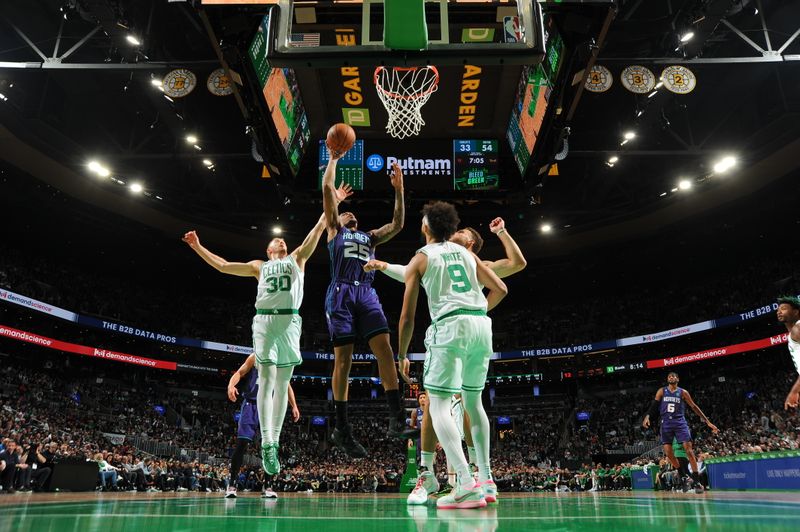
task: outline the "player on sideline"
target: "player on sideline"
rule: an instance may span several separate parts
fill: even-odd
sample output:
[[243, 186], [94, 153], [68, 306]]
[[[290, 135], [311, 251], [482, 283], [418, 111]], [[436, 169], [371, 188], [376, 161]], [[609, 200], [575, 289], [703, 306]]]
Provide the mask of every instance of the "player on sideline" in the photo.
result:
[[[258, 385], [257, 406], [262, 442], [261, 447], [262, 463], [267, 475], [277, 474], [281, 468], [278, 458], [279, 438], [285, 415], [288, 398], [288, 387], [295, 366], [302, 362], [299, 346], [302, 323], [299, 312], [303, 297], [304, 271], [305, 264], [317, 245], [324, 229], [325, 222], [323, 214], [298, 248], [289, 253], [286, 243], [282, 238], [272, 238], [266, 250], [269, 260], [252, 260], [246, 263], [228, 261], [202, 246], [196, 233], [192, 230], [184, 235], [183, 240], [207, 263], [222, 273], [244, 277], [254, 277], [259, 281], [255, 304], [256, 312], [252, 325], [254, 349], [258, 368]], [[332, 192], [330, 201], [336, 204], [352, 194], [350, 187], [344, 186]]]
[[785, 324], [787, 331], [787, 342], [790, 355], [798, 373], [798, 377], [787, 395], [784, 406], [786, 410], [797, 407], [800, 400], [800, 301], [797, 297], [785, 296], [778, 299], [777, 317], [778, 321]]
[[[409, 495], [407, 500], [408, 504], [426, 504], [428, 494], [437, 492], [439, 487], [434, 470], [437, 438], [431, 423], [429, 408], [423, 408], [423, 416], [421, 424], [420, 451], [420, 475], [417, 486]], [[520, 249], [506, 229], [504, 220], [499, 217], [491, 221], [489, 225], [490, 231], [498, 236], [505, 250], [506, 258], [493, 261], [481, 261], [501, 279], [513, 275], [526, 267], [527, 262]], [[463, 403], [460, 397], [455, 397], [451, 408], [462, 435], [467, 445], [469, 463], [474, 465], [477, 461], [468, 415], [463, 411]], [[483, 239], [475, 229], [467, 227], [456, 232], [449, 240], [463, 246], [477, 255], [483, 247]], [[392, 264], [377, 260], [372, 260], [364, 267], [365, 271], [377, 270], [396, 280], [404, 282], [405, 266]], [[493, 482], [483, 484], [487, 502], [496, 502], [496, 487], [492, 487]], [[454, 472], [447, 468], [451, 485], [454, 481]]]
[[[661, 422], [660, 435], [665, 454], [677, 471], [682, 469], [673, 451], [673, 438], [682, 444], [692, 469], [691, 478], [694, 484], [696, 493], [703, 493], [703, 488], [697, 475], [698, 468], [692, 445], [692, 437], [685, 415], [685, 408], [687, 404], [714, 433], [718, 433], [719, 429], [713, 424], [708, 419], [692, 399], [688, 391], [678, 386], [679, 380], [678, 373], [670, 372], [667, 377], [668, 386], [659, 388], [649, 410], [642, 423], [644, 428], [650, 428], [650, 419], [660, 414]], [[688, 480], [684, 478], [684, 483]]]
[[[255, 367], [255, 354], [251, 354], [234, 374], [230, 378], [227, 389], [227, 396], [231, 402], [236, 402], [239, 391], [237, 387], [241, 383], [243, 400], [240, 410], [237, 435], [237, 445], [231, 458], [230, 481], [224, 498], [237, 498], [237, 492], [236, 483], [246, 450], [249, 444], [255, 441], [256, 437], [260, 432], [257, 405], [258, 381], [258, 371]], [[300, 417], [300, 413], [291, 384], [288, 388], [288, 402], [291, 409], [293, 422], [297, 422]], [[262, 494], [262, 498], [277, 498], [277, 494], [265, 485]]]
[[[459, 221], [458, 215], [453, 205], [443, 202], [435, 202], [423, 208], [422, 231], [427, 244], [416, 253], [406, 268], [404, 297], [399, 327], [399, 354], [401, 372], [406, 379], [409, 368], [407, 353], [412, 336], [420, 282], [426, 291], [432, 323], [426, 334], [426, 357], [424, 365], [424, 386], [429, 395], [431, 417], [435, 431], [449, 461], [456, 471], [457, 479], [451, 493], [438, 499], [436, 507], [445, 509], [483, 507], [487, 503], [480, 483], [492, 481], [489, 457], [490, 425], [481, 400], [492, 349], [491, 320], [485, 315], [507, 295], [507, 287], [492, 271], [464, 247], [448, 240], [456, 231]], [[472, 422], [471, 429], [478, 459], [479, 483], [473, 478], [461, 447], [461, 439], [450, 411], [451, 395], [461, 393], [465, 408]], [[488, 295], [483, 295], [482, 286], [489, 289]]]
[[377, 360], [379, 373], [386, 395], [390, 412], [389, 437], [414, 438], [419, 432], [406, 427], [406, 412], [402, 409], [397, 371], [389, 338], [389, 327], [376, 292], [371, 286], [375, 273], [362, 270], [363, 265], [374, 257], [375, 247], [388, 241], [402, 230], [404, 219], [403, 176], [401, 168], [395, 164], [392, 169], [391, 183], [396, 192], [393, 218], [390, 223], [370, 231], [359, 231], [356, 216], [350, 212], [338, 213], [334, 185], [337, 161], [343, 154], [332, 152], [323, 177], [323, 201], [331, 266], [331, 281], [326, 294], [325, 309], [330, 335], [333, 341], [335, 357], [332, 384], [336, 415], [336, 426], [332, 435], [333, 443], [351, 457], [358, 458], [367, 456], [366, 449], [353, 437], [347, 414], [348, 382], [354, 345], [358, 336], [367, 341]]

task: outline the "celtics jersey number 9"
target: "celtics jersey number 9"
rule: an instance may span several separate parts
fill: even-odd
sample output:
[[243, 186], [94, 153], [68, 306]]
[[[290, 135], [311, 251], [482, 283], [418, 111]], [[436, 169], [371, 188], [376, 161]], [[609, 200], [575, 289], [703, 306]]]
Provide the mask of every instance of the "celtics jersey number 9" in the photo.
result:
[[422, 279], [422, 284], [427, 294], [431, 318], [434, 321], [452, 312], [460, 310], [487, 310], [487, 302], [477, 277], [477, 266], [474, 256], [464, 247], [451, 242], [444, 242], [426, 245], [418, 251], [427, 256], [427, 267]]
[[255, 308], [267, 310], [274, 309], [298, 309], [302, 303], [303, 295], [303, 284], [304, 274], [298, 266], [292, 255], [288, 255], [282, 259], [265, 261], [261, 267]]

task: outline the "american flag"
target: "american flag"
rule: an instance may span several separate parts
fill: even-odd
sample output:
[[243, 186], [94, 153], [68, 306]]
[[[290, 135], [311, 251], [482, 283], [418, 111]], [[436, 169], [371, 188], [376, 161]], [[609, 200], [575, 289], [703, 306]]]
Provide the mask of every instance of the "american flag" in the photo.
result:
[[320, 46], [320, 33], [292, 33], [289, 38], [289, 46], [294, 47], [313, 47]]

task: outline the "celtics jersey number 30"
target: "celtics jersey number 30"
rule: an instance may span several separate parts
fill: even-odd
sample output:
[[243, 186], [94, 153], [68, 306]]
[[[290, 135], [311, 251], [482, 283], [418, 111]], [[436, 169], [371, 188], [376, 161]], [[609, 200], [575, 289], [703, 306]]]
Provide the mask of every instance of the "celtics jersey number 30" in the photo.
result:
[[292, 255], [288, 255], [282, 259], [266, 261], [262, 264], [259, 277], [257, 296], [255, 304], [256, 309], [268, 310], [279, 309], [298, 309], [302, 302], [304, 273], [298, 266]]

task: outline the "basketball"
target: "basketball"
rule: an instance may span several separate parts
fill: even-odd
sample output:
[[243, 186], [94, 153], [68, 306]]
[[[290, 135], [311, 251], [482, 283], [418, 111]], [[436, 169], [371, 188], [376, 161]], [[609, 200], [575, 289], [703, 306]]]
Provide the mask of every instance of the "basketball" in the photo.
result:
[[354, 144], [356, 139], [356, 134], [352, 127], [343, 123], [336, 123], [328, 131], [326, 140], [326, 144], [331, 151], [343, 154], [350, 150]]

